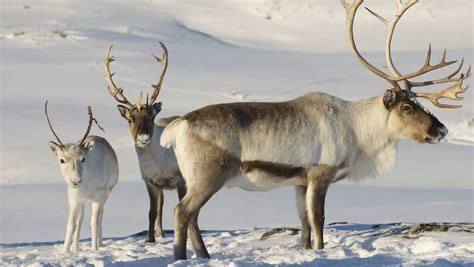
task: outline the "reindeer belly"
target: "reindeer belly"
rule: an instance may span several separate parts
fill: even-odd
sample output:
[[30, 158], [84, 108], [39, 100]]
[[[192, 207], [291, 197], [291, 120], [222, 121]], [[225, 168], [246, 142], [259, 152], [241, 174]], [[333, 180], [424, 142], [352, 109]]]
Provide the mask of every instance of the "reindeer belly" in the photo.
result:
[[296, 185], [305, 185], [305, 172], [304, 168], [291, 166], [283, 164], [259, 161], [246, 161], [241, 163], [240, 168], [241, 174], [240, 174], [229, 179], [226, 184], [227, 187], [237, 187], [249, 191], [267, 191], [278, 187]]

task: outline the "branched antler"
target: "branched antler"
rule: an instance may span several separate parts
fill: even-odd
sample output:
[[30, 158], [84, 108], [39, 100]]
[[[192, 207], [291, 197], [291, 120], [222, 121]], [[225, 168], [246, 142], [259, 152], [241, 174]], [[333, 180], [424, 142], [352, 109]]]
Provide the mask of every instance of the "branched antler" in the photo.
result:
[[[123, 89], [117, 87], [112, 78], [115, 73], [111, 73], [110, 68], [110, 63], [114, 61], [114, 56], [110, 57], [110, 51], [113, 47], [112, 45], [107, 49], [106, 54], [104, 67], [105, 71], [105, 77], [108, 83], [108, 91], [118, 102], [123, 104], [130, 108], [136, 107], [140, 107], [143, 96], [143, 94], [141, 91], [137, 103], [134, 105], [127, 99], [123, 93]], [[163, 70], [160, 75], [159, 79], [156, 84], [152, 84], [153, 92], [149, 100], [147, 93], [146, 104], [150, 105], [154, 103], [160, 91], [167, 68], [168, 64], [168, 52], [166, 46], [161, 42], [159, 42], [161, 47], [164, 50], [162, 59], [152, 54], [152, 55], [156, 60], [159, 63], [164, 66]]]
[[400, 91], [401, 89], [398, 83], [391, 77], [382, 71], [378, 69], [372, 65], [366, 60], [364, 58], [359, 52], [355, 43], [353, 29], [355, 16], [358, 9], [364, 0], [353, 0], [352, 4], [348, 4], [345, 0], [340, 0], [341, 4], [342, 4], [346, 11], [346, 26], [348, 30], [350, 44], [354, 54], [361, 64], [378, 76], [382, 78], [391, 84], [396, 91]]
[[446, 61], [446, 50], [443, 51], [443, 54], [441, 59], [437, 64], [433, 65], [432, 66], [430, 62], [431, 58], [431, 45], [430, 43], [429, 47], [425, 61], [424, 65], [417, 71], [412, 73], [400, 76], [395, 78], [396, 81], [401, 81], [416, 77], [441, 68], [445, 67], [457, 62], [457, 60], [451, 61]]
[[387, 67], [392, 75], [390, 76], [371, 65], [361, 56], [355, 44], [353, 32], [354, 17], [358, 9], [364, 0], [354, 0], [350, 5], [344, 0], [339, 0], [346, 11], [346, 21], [349, 34], [349, 39], [353, 51], [360, 63], [377, 75], [388, 81], [393, 87], [394, 91], [400, 91], [401, 88], [398, 82], [403, 82], [407, 90], [411, 90], [414, 87], [420, 87], [435, 84], [439, 84], [451, 82], [456, 82], [456, 84], [444, 90], [434, 93], [415, 93], [416, 96], [429, 99], [432, 103], [439, 107], [446, 108], [458, 108], [462, 106], [458, 105], [450, 105], [438, 103], [438, 99], [445, 98], [455, 100], [461, 100], [462, 98], [457, 96], [457, 94], [465, 92], [468, 87], [464, 88], [461, 87], [464, 80], [470, 77], [471, 65], [465, 74], [461, 74], [460, 77], [455, 78], [463, 66], [464, 60], [462, 60], [457, 69], [453, 72], [444, 78], [420, 82], [409, 81], [409, 79], [417, 77], [438, 69], [445, 67], [457, 62], [458, 61], [446, 61], [446, 50], [444, 50], [441, 60], [432, 66], [431, 61], [431, 43], [429, 46], [423, 66], [416, 71], [408, 74], [402, 75], [393, 64], [391, 52], [391, 45], [395, 29], [398, 22], [405, 12], [411, 7], [420, 1], [418, 0], [396, 0], [398, 10], [393, 19], [389, 21], [370, 9], [366, 8], [369, 12], [377, 18], [388, 27], [385, 49]]
[[162, 65], [164, 65], [164, 67], [160, 75], [160, 77], [157, 83], [158, 84], [153, 84], [151, 85], [154, 89], [150, 99], [150, 103], [148, 103], [148, 96], [147, 99], [147, 104], [151, 105], [155, 102], [158, 95], [160, 91], [162, 83], [163, 83], [164, 76], [166, 72], [168, 65], [168, 52], [166, 46], [160, 40], [160, 45], [163, 50], [163, 54], [162, 58], [157, 57], [157, 56], [152, 54], [152, 55], [156, 60], [156, 61]]
[[129, 107], [130, 108], [134, 106], [132, 105], [124, 95], [123, 93], [123, 89], [117, 87], [113, 81], [112, 77], [116, 73], [111, 73], [110, 70], [110, 63], [114, 61], [115, 61], [114, 56], [110, 57], [110, 50], [112, 49], [113, 45], [112, 45], [107, 49], [104, 67], [105, 71], [105, 76], [106, 80], [108, 83], [108, 90], [109, 92], [118, 102], [123, 104]]
[[457, 75], [462, 68], [464, 62], [463, 58], [457, 69], [447, 76], [443, 78], [439, 79], [420, 82], [410, 82], [411, 86], [414, 87], [418, 87], [436, 84], [440, 84], [445, 83], [454, 82], [458, 81], [462, 79], [464, 80], [470, 77], [471, 75], [471, 65], [469, 65], [468, 69], [466, 73], [466, 74], [461, 73], [460, 77], [454, 78], [453, 77]]
[[463, 73], [461, 75], [457, 81], [454, 85], [446, 89], [433, 93], [415, 93], [415, 96], [428, 99], [436, 106], [442, 108], [459, 108], [463, 105], [455, 105], [445, 104], [439, 103], [438, 99], [444, 98], [458, 101], [464, 99], [457, 94], [463, 93], [470, 87], [468, 86], [462, 89], [462, 84], [466, 78]]

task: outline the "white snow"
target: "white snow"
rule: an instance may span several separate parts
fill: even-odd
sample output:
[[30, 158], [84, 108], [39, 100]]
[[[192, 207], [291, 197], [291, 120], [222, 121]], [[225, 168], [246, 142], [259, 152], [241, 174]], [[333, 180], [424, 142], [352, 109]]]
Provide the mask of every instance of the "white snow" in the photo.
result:
[[[81, 250], [78, 254], [66, 255], [60, 253], [61, 246], [60, 242], [49, 242], [9, 245], [0, 245], [3, 254], [1, 264], [7, 265], [12, 264], [55, 265], [94, 266], [121, 266], [125, 265], [140, 266], [207, 266], [266, 266], [270, 265], [289, 266], [294, 265], [311, 266], [315, 264], [319, 266], [380, 266], [384, 265], [397, 266], [429, 265], [442, 266], [461, 264], [470, 264], [474, 259], [474, 241], [466, 232], [450, 232], [436, 233], [426, 232], [420, 235], [405, 235], [406, 228], [412, 224], [384, 224], [380, 225], [360, 224], [335, 224], [326, 227], [324, 237], [326, 241], [325, 250], [301, 250], [299, 243], [299, 235], [290, 235], [290, 231], [279, 233], [261, 241], [261, 237], [268, 229], [257, 228], [231, 231], [206, 231], [203, 235], [209, 251], [213, 255], [211, 259], [192, 258], [186, 261], [172, 262], [172, 234], [158, 240], [156, 244], [143, 244], [143, 236], [134, 236], [119, 238], [109, 238], [104, 241], [105, 247], [99, 251], [91, 251], [88, 244], [91, 240], [82, 240]], [[189, 258], [194, 254], [188, 250]]]
[[[126, 261], [141, 265], [171, 263], [171, 237], [159, 241], [165, 245], [143, 245], [140, 238], [110, 238], [127, 236], [146, 227], [148, 202], [126, 122], [120, 117], [113, 99], [107, 94], [102, 64], [107, 46], [114, 44], [113, 54], [117, 59], [112, 66], [117, 81], [131, 100], [135, 100], [140, 90], [149, 92], [151, 83], [156, 82], [160, 68], [149, 55], [160, 52], [157, 41], [164, 41], [169, 50], [170, 65], [159, 98], [163, 103], [162, 116], [180, 115], [208, 104], [239, 101], [277, 101], [290, 99], [312, 91], [321, 91], [352, 100], [380, 94], [388, 85], [358, 64], [350, 52], [344, 27], [344, 10], [337, 1], [315, 0], [294, 1], [286, 0], [210, 0], [192, 1], [154, 0], [52, 1], [5, 0], [0, 2], [0, 110], [1, 114], [0, 163], [0, 265], [61, 264], [65, 265], [110, 264]], [[323, 265], [395, 265], [468, 263], [473, 261], [473, 235], [464, 233], [430, 234], [414, 240], [394, 236], [370, 237], [366, 226], [330, 227], [326, 230], [329, 242], [326, 250], [303, 252], [296, 247], [297, 237], [275, 237], [265, 241], [256, 241], [265, 227], [298, 226], [293, 189], [284, 188], [264, 193], [251, 193], [238, 190], [224, 190], [216, 195], [203, 210], [200, 219], [201, 229], [219, 229], [206, 233], [206, 242], [215, 258], [208, 260], [197, 259], [176, 264], [225, 265], [310, 264], [317, 262]], [[474, 102], [471, 90], [464, 93], [463, 108], [458, 110], [440, 110], [422, 101], [450, 130], [448, 137], [440, 145], [423, 145], [401, 142], [396, 167], [386, 175], [354, 185], [344, 182], [331, 188], [328, 198], [327, 221], [347, 221], [370, 224], [396, 222], [473, 221]], [[58, 166], [46, 143], [52, 139], [43, 114], [43, 103], [50, 99], [49, 111], [56, 129], [64, 141], [75, 141], [83, 135], [87, 122], [86, 106], [91, 105], [98, 120], [106, 130], [105, 134], [93, 129], [93, 133], [106, 137], [117, 152], [120, 165], [119, 183], [108, 201], [104, 221], [104, 233], [107, 247], [96, 254], [87, 250], [76, 255], [63, 256], [56, 253], [65, 232], [66, 216], [66, 194]], [[433, 62], [440, 58], [442, 48], [448, 48], [448, 59], [459, 59], [464, 56], [466, 64], [473, 62], [472, 0], [421, 0], [401, 21], [394, 40], [395, 62], [402, 72], [413, 71], [421, 65], [429, 42], [433, 45]], [[362, 9], [356, 21], [356, 36], [364, 55], [377, 66], [385, 65], [383, 50], [385, 37], [384, 26]], [[367, 0], [365, 4], [389, 19], [395, 10], [394, 1]], [[176, 192], [167, 192], [165, 203], [164, 222], [166, 230], [173, 227], [172, 209], [176, 203]], [[447, 70], [425, 77], [432, 78], [447, 74]], [[84, 238], [91, 235], [85, 225], [82, 231]], [[422, 91], [438, 90], [443, 87], [435, 86]]]

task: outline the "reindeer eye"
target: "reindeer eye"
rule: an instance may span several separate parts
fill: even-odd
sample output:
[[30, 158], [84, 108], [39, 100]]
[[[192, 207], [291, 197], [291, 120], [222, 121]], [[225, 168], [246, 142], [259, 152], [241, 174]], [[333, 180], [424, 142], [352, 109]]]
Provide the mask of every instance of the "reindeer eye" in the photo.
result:
[[65, 163], [65, 160], [64, 159], [60, 159], [60, 163], [63, 164]]
[[83, 164], [85, 162], [85, 158], [83, 157], [80, 159]]
[[407, 104], [403, 104], [401, 107], [401, 112], [407, 114], [411, 114], [413, 111], [413, 107], [411, 105]]

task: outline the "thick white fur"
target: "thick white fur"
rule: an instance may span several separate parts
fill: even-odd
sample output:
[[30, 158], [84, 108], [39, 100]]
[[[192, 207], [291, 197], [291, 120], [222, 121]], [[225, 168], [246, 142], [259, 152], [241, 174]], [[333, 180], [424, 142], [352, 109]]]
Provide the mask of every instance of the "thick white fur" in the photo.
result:
[[[174, 121], [164, 130], [160, 144], [166, 147], [174, 146], [180, 169], [187, 184], [194, 184], [193, 164], [199, 164], [195, 159], [195, 155], [186, 154], [186, 147], [193, 146], [190, 134], [196, 135], [228, 152], [234, 157], [242, 162], [256, 160], [285, 164], [307, 168], [323, 164], [334, 168], [336, 173], [330, 182], [335, 182], [346, 177], [357, 179], [376, 176], [386, 172], [393, 166], [396, 159], [397, 149], [397, 141], [404, 138], [397, 135], [397, 131], [400, 127], [395, 119], [390, 118], [390, 114], [384, 106], [381, 96], [353, 102], [345, 101], [336, 97], [322, 93], [310, 93], [286, 103], [295, 106], [301, 113], [291, 131], [281, 130], [284, 125], [272, 125], [271, 121], [259, 128], [232, 133], [236, 128], [226, 129], [225, 127], [213, 129], [193, 127], [184, 119], [178, 119]], [[278, 186], [297, 185], [303, 184], [301, 179], [278, 179], [274, 177], [268, 177], [263, 171], [260, 178], [256, 172], [240, 175], [228, 179], [227, 186], [236, 186], [245, 190], [260, 191], [268, 190]], [[269, 139], [268, 131], [273, 133]]]
[[[96, 136], [88, 136], [84, 143], [85, 149], [78, 149], [76, 144], [68, 144], [62, 149], [49, 144], [57, 156], [59, 162], [62, 158], [66, 163], [59, 163], [62, 174], [65, 179], [68, 187], [69, 213], [65, 240], [63, 248], [63, 252], [78, 251], [79, 247], [80, 230], [84, 213], [84, 202], [91, 202], [92, 206], [91, 226], [92, 238], [92, 249], [97, 250], [102, 244], [102, 222], [104, 205], [110, 193], [117, 182], [119, 173], [117, 157], [114, 151], [110, 145], [104, 138]], [[84, 163], [80, 162], [83, 156], [85, 160]]]
[[160, 146], [167, 148], [172, 148], [172, 146], [174, 146], [177, 134], [183, 131], [183, 127], [187, 127], [185, 120], [183, 124], [182, 118], [178, 118], [167, 125], [166, 129], [163, 130], [160, 136]]

